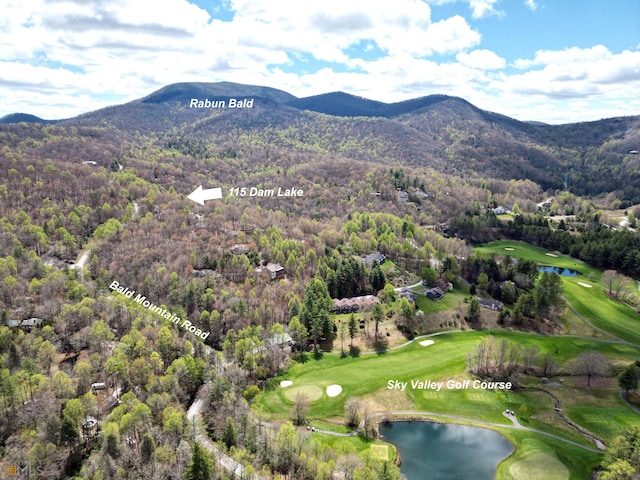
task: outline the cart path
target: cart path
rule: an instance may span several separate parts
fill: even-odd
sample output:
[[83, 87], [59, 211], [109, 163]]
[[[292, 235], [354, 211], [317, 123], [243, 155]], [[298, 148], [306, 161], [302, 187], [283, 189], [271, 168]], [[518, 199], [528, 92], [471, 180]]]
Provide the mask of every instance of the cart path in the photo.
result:
[[640, 348], [640, 345], [626, 340], [615, 335], [614, 334], [596, 326], [576, 309], [564, 295], [561, 295], [563, 299], [574, 313], [588, 325], [595, 330], [606, 335], [614, 338], [616, 342], [625, 344]]
[[[424, 416], [430, 416], [438, 418], [443, 418], [468, 422], [475, 424], [501, 428], [526, 431], [546, 436], [554, 439], [592, 452], [602, 454], [602, 450], [586, 446], [577, 442], [573, 441], [551, 433], [527, 427], [521, 425], [515, 417], [511, 418], [512, 424], [506, 424], [482, 421], [454, 415], [423, 411], [391, 411], [391, 415], [400, 415], [413, 416], [417, 415]], [[371, 414], [369, 417], [387, 415], [389, 412], [380, 412]], [[361, 421], [361, 427], [364, 427], [364, 421]]]

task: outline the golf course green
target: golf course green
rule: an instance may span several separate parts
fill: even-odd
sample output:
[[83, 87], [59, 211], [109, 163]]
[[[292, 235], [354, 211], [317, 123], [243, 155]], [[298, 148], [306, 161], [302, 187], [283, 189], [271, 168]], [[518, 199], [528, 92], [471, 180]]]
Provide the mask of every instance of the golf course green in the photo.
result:
[[609, 298], [600, 284], [602, 271], [589, 266], [579, 260], [524, 243], [512, 241], [498, 241], [480, 247], [476, 247], [474, 251], [488, 254], [505, 255], [534, 261], [541, 265], [547, 265], [573, 269], [583, 274], [576, 277], [562, 277], [564, 296], [577, 311], [593, 325], [617, 337], [633, 344], [640, 345], [640, 315], [630, 307]]
[[[601, 457], [592, 441], [559, 418], [550, 394], [533, 388], [510, 389], [455, 388], [466, 380], [475, 380], [467, 371], [467, 357], [489, 334], [499, 339], [504, 338], [524, 348], [534, 344], [541, 354], [551, 354], [565, 377], [573, 360], [583, 351], [594, 350], [603, 354], [612, 365], [624, 366], [640, 358], [640, 318], [632, 309], [608, 299], [599, 283], [601, 272], [571, 258], [518, 242], [496, 242], [477, 249], [483, 252], [530, 259], [542, 264], [575, 269], [583, 274], [577, 277], [562, 277], [563, 294], [576, 310], [578, 315], [618, 338], [605, 339], [576, 336], [546, 336], [509, 330], [442, 332], [426, 336], [433, 344], [421, 345], [422, 337], [403, 347], [380, 354], [365, 354], [355, 357], [326, 353], [317, 358], [309, 353], [280, 376], [256, 398], [253, 405], [257, 415], [264, 420], [283, 420], [289, 418], [294, 402], [291, 387], [281, 388], [280, 381], [291, 381], [292, 386], [312, 391], [307, 416], [312, 421], [343, 422], [346, 400], [357, 397], [369, 414], [377, 412], [388, 415], [392, 412], [443, 422], [483, 426], [497, 430], [514, 444], [516, 451], [499, 465], [496, 479], [589, 479], [590, 470], [599, 464]], [[620, 400], [616, 378], [603, 379], [603, 383], [589, 389], [577, 378], [567, 378], [567, 383], [557, 382], [543, 386], [563, 402], [563, 415], [606, 442], [627, 424], [640, 424], [640, 417]], [[514, 411], [520, 426], [534, 431], [521, 430], [502, 414], [506, 410]], [[339, 395], [327, 396], [328, 385], [339, 385], [342, 389]], [[539, 377], [524, 377], [523, 384], [533, 387], [539, 384]], [[314, 434], [322, 438], [330, 435]], [[424, 384], [435, 386], [424, 389]]]

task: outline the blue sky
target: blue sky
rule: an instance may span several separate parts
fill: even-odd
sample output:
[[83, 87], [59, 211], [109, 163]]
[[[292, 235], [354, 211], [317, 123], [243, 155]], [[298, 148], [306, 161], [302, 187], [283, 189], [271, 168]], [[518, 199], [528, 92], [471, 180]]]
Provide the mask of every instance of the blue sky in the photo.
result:
[[20, 111], [48, 118], [64, 118], [143, 96], [167, 84], [185, 81], [229, 81], [281, 88], [299, 97], [340, 90], [377, 100], [389, 102], [438, 93], [460, 96], [480, 107], [520, 119], [564, 123], [640, 113], [640, 0], [382, 0], [215, 0], [3, 0], [0, 6], [0, 115]]

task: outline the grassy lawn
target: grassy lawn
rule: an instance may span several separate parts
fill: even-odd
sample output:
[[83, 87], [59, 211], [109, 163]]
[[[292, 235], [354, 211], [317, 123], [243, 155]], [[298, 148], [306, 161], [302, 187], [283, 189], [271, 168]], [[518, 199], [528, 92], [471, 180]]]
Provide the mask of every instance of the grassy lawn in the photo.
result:
[[[528, 244], [512, 241], [499, 241], [476, 248], [475, 251], [504, 255], [531, 260], [541, 264], [574, 269], [584, 274], [577, 277], [562, 277], [564, 294], [567, 299], [581, 314], [598, 327], [630, 342], [640, 345], [640, 315], [631, 308], [608, 298], [599, 282], [602, 272], [578, 260], [548, 251]], [[545, 255], [548, 253], [552, 253], [558, 257]], [[591, 289], [579, 284], [591, 285]]]
[[[532, 391], [473, 390], [429, 390], [411, 389], [411, 380], [445, 381], [469, 378], [465, 370], [467, 355], [486, 334], [507, 338], [522, 346], [537, 345], [542, 354], [559, 352], [555, 357], [564, 367], [582, 351], [590, 349], [598, 350], [612, 360], [629, 363], [640, 355], [640, 349], [629, 345], [582, 338], [541, 336], [511, 331], [469, 331], [433, 336], [434, 344], [424, 348], [417, 342], [401, 349], [383, 354], [341, 358], [334, 354], [324, 354], [318, 361], [309, 355], [305, 363], [296, 363], [274, 383], [274, 387], [260, 394], [254, 403], [257, 415], [265, 420], [288, 419], [293, 403], [285, 394], [287, 388], [278, 387], [280, 380], [292, 380], [294, 386], [316, 386], [324, 392], [320, 398], [310, 403], [308, 416], [318, 428], [331, 426], [322, 419], [339, 424], [343, 419], [345, 401], [351, 397], [358, 397], [370, 406], [369, 412], [391, 410], [429, 411], [500, 424], [510, 424], [501, 413], [506, 409], [514, 410], [524, 426], [549, 432], [586, 445], [590, 445], [584, 437], [561, 422], [555, 414], [551, 398], [542, 392]], [[517, 451], [500, 465], [498, 479], [519, 478], [587, 478], [585, 473], [598, 462], [599, 456], [535, 434], [504, 430], [506, 436], [514, 442]], [[615, 434], [621, 424], [633, 422], [628, 408], [615, 401], [615, 392], [603, 392], [603, 402], [593, 392], [575, 387], [557, 387], [556, 392], [561, 396], [566, 415], [586, 428], [606, 439]], [[342, 448], [355, 448], [359, 453], [362, 445], [349, 447], [357, 438], [343, 438], [314, 434], [323, 437], [323, 442], [337, 443]], [[389, 379], [409, 383], [405, 392], [387, 389]], [[339, 383], [344, 390], [336, 397], [327, 397], [326, 386]], [[327, 429], [336, 431], [337, 425]]]
[[640, 416], [629, 408], [620, 398], [617, 390], [598, 388], [588, 389], [566, 386], [554, 388], [554, 393], [559, 396], [563, 406], [563, 410], [566, 416], [589, 430], [595, 432], [606, 440], [610, 440], [628, 425], [640, 425]]
[[[564, 277], [563, 280], [565, 296], [578, 311], [595, 325], [600, 328], [630, 342], [640, 345], [640, 315], [628, 306], [612, 300], [606, 295], [603, 288], [597, 284], [593, 284], [593, 288], [586, 288], [577, 284], [578, 280]], [[592, 284], [589, 280], [582, 283]]]
[[[311, 436], [313, 440], [330, 447], [339, 454], [344, 455], [352, 453], [361, 454], [367, 452], [374, 458], [395, 461], [396, 455], [396, 451], [394, 447], [388, 443], [377, 440], [367, 440], [360, 436], [344, 437], [335, 436], [318, 433], [312, 433]], [[385, 453], [387, 458], [382, 458]]]
[[512, 455], [499, 464], [496, 480], [582, 480], [590, 478], [591, 470], [600, 464], [601, 459], [600, 455], [548, 438], [530, 435], [525, 432], [497, 429], [518, 447]]
[[[354, 397], [361, 399], [370, 413], [391, 410], [427, 411], [506, 425], [511, 424], [501, 413], [506, 409], [514, 410], [522, 425], [561, 436], [579, 443], [592, 446], [583, 436], [559, 420], [549, 396], [536, 390], [513, 391], [462, 389], [423, 390], [411, 388], [411, 381], [433, 381], [462, 380], [470, 378], [466, 371], [467, 356], [483, 338], [489, 335], [506, 338], [524, 348], [530, 345], [538, 346], [541, 355], [553, 354], [564, 372], [575, 357], [585, 350], [598, 350], [613, 363], [628, 364], [640, 357], [640, 347], [596, 338], [579, 338], [567, 336], [545, 336], [513, 331], [496, 330], [449, 333], [433, 337], [434, 344], [425, 347], [416, 342], [400, 349], [379, 354], [343, 358], [335, 354], [325, 354], [317, 360], [310, 353], [304, 362], [297, 362], [256, 398], [254, 407], [258, 416], [268, 420], [287, 419], [294, 403], [279, 385], [280, 380], [292, 380], [292, 388], [312, 389], [316, 393], [307, 413], [314, 427], [340, 431], [347, 399]], [[496, 242], [477, 248], [481, 251], [532, 260], [540, 264], [571, 268], [582, 273], [580, 277], [562, 277], [564, 294], [580, 314], [602, 329], [640, 345], [640, 316], [628, 307], [611, 301], [598, 283], [602, 272], [569, 257], [518, 242]], [[589, 478], [590, 470], [599, 463], [601, 455], [536, 434], [497, 427], [516, 447], [516, 451], [499, 465], [496, 479], [539, 479], [564, 480]], [[548, 386], [560, 399], [566, 416], [608, 441], [625, 425], [640, 423], [640, 418], [619, 400], [615, 380], [606, 380], [600, 388], [584, 389], [578, 379], [567, 378], [564, 386]], [[418, 296], [418, 308], [432, 316], [454, 312], [467, 293], [456, 289], [437, 302]], [[357, 437], [341, 438], [313, 433], [312, 437], [338, 448], [360, 453], [369, 448], [371, 455], [383, 455], [384, 447], [371, 449], [371, 443]], [[573, 334], [607, 337], [584, 323], [578, 315], [569, 310], [566, 323]], [[336, 397], [326, 396], [326, 386], [340, 384], [343, 391]], [[387, 388], [390, 380], [409, 383], [404, 391]], [[525, 379], [527, 383], [536, 386], [538, 379]], [[577, 282], [593, 286], [588, 289]]]
[[353, 430], [348, 427], [347, 426], [331, 422], [320, 420], [313, 420], [307, 423], [309, 426], [314, 427], [321, 430], [329, 431], [339, 433], [349, 433]]
[[[323, 390], [322, 397], [310, 403], [309, 418], [342, 418], [346, 400], [351, 397], [363, 398], [390, 392], [387, 388], [387, 380], [398, 380], [404, 382], [427, 379], [436, 381], [467, 378], [466, 369], [467, 355], [488, 332], [470, 332], [451, 333], [433, 337], [435, 343], [427, 347], [420, 346], [417, 342], [398, 350], [379, 355], [362, 355], [357, 358], [326, 354], [319, 360], [314, 360], [310, 354], [306, 363], [297, 363], [277, 379], [276, 385], [282, 380], [293, 380], [292, 387], [284, 388], [276, 387], [259, 395], [254, 404], [258, 414], [264, 418], [275, 419], [287, 418], [293, 403], [284, 392], [297, 386], [316, 386]], [[391, 391], [404, 394], [407, 404], [415, 405], [415, 409], [454, 414], [487, 421], [507, 423], [500, 413], [506, 408], [517, 411], [522, 405], [526, 405], [532, 427], [538, 428], [535, 412], [542, 408], [550, 408], [550, 402], [545, 399], [544, 404], [532, 393], [472, 390], [410, 390], [410, 384], [405, 392]], [[557, 358], [560, 364], [564, 364], [584, 350], [595, 349], [613, 359], [628, 363], [638, 357], [640, 349], [627, 345], [570, 337], [546, 337], [516, 332], [502, 331], [492, 331], [495, 337], [506, 337], [522, 346], [537, 345], [542, 353], [554, 353], [558, 349]], [[325, 390], [327, 386], [334, 383], [341, 385], [343, 389], [341, 394], [336, 397], [328, 397]], [[401, 399], [395, 398], [392, 403], [401, 404]]]
[[464, 292], [461, 290], [456, 289], [446, 293], [443, 298], [436, 300], [432, 300], [423, 295], [418, 295], [416, 299], [417, 307], [418, 309], [423, 311], [427, 314], [435, 313], [447, 310], [455, 310], [458, 304], [464, 301], [465, 296], [468, 296], [468, 291]]

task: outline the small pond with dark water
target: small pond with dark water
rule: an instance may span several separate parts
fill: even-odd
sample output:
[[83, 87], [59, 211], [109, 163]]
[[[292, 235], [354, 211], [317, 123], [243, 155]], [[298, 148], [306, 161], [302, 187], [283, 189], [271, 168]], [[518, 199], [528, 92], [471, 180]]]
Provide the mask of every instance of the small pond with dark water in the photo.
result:
[[539, 269], [540, 272], [553, 272], [561, 276], [575, 277], [583, 274], [573, 269], [551, 266], [540, 266]]
[[414, 422], [384, 422], [380, 424], [379, 430], [386, 440], [396, 445], [400, 453], [402, 461], [401, 470], [408, 480], [494, 480], [496, 473], [497, 465], [514, 451], [512, 444], [497, 432], [488, 429], [452, 424], [444, 424], [416, 421]]

